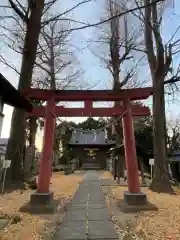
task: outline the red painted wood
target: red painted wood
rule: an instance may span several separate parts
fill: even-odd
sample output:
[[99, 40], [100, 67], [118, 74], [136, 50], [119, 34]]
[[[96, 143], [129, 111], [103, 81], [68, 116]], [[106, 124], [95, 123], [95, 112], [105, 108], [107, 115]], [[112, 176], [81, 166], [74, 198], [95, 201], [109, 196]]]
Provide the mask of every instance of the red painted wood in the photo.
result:
[[90, 109], [90, 111], [93, 107], [93, 101], [84, 101], [85, 110], [86, 109]]
[[[23, 93], [27, 98], [35, 100], [41, 100], [48, 101], [47, 107], [35, 107], [30, 116], [41, 116], [45, 117], [45, 126], [42, 152], [40, 162], [40, 167], [38, 183], [38, 192], [43, 193], [48, 193], [49, 191], [50, 180], [52, 172], [52, 152], [54, 140], [55, 118], [64, 116], [68, 117], [83, 116], [101, 116], [99, 117], [108, 116], [121, 115], [126, 108], [127, 112], [123, 118], [123, 127], [124, 139], [125, 153], [128, 176], [128, 186], [129, 192], [134, 193], [140, 192], [140, 188], [138, 172], [138, 166], [136, 156], [135, 140], [133, 126], [133, 116], [146, 116], [150, 115], [150, 111], [147, 107], [143, 107], [136, 105], [131, 105], [130, 100], [137, 100], [146, 99], [153, 94], [153, 88], [137, 88], [135, 89], [127, 89], [116, 91], [109, 90], [71, 91], [59, 91], [35, 89], [25, 89]], [[123, 101], [124, 103], [123, 107], [113, 108], [92, 108], [92, 101]], [[55, 106], [54, 101], [85, 101], [85, 108], [66, 108]]]
[[138, 171], [138, 166], [136, 153], [135, 140], [133, 124], [132, 112], [131, 108], [130, 101], [126, 101], [125, 103], [124, 101], [124, 106], [127, 110], [127, 112], [123, 117], [122, 121], [123, 123], [123, 131], [124, 143], [125, 153], [126, 165], [128, 181], [128, 189], [130, 193], [139, 193], [140, 191], [140, 185]]
[[[93, 108], [89, 107], [83, 108], [66, 108], [59, 106], [57, 106], [56, 105], [54, 114], [58, 117], [85, 117], [89, 116], [94, 117], [104, 117], [117, 116], [121, 115], [124, 111], [124, 107], [112, 108]], [[143, 107], [136, 105], [132, 105], [132, 115], [135, 116], [149, 116], [150, 114], [150, 109], [147, 107]], [[45, 107], [34, 107], [33, 111], [30, 113], [28, 113], [28, 116], [45, 117]]]
[[53, 109], [54, 111], [55, 105], [54, 101], [50, 100], [47, 104], [47, 108], [45, 124], [44, 135], [43, 142], [43, 146], [40, 161], [40, 165], [38, 183], [38, 192], [41, 193], [48, 193], [49, 191], [50, 180], [52, 171], [52, 159], [54, 139], [55, 122], [55, 118], [52, 113]]
[[136, 100], [146, 99], [151, 95], [153, 94], [153, 90], [152, 86], [147, 88], [141, 88], [125, 89], [117, 91], [107, 90], [45, 90], [32, 88], [26, 89], [23, 90], [23, 95], [30, 99], [39, 100], [43, 100], [45, 101], [52, 98], [58, 101], [84, 101], [88, 100], [95, 101], [121, 101], [125, 99]]

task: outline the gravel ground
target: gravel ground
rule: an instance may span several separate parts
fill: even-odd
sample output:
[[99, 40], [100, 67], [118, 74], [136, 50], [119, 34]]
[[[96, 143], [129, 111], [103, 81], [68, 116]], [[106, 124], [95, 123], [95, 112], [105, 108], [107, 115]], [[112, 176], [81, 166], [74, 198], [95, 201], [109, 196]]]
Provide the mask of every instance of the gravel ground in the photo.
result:
[[146, 188], [142, 188], [142, 191], [146, 193], [149, 201], [154, 204], [158, 207], [158, 211], [155, 212], [151, 211], [133, 214], [126, 214], [121, 212], [117, 205], [119, 200], [123, 200], [123, 194], [124, 190], [127, 190], [127, 187], [111, 186], [105, 187], [103, 189], [107, 201], [107, 205], [113, 221], [115, 223], [117, 231], [119, 234], [119, 239], [122, 240], [140, 239], [143, 240], [160, 240], [167, 239], [176, 240], [180, 239], [180, 195], [177, 191], [177, 195], [161, 194], [155, 193]]
[[[0, 240], [25, 240], [23, 239], [30, 240], [35, 240], [44, 239], [44, 235], [48, 232], [48, 234], [53, 233], [53, 226], [58, 223], [59, 224], [63, 219], [66, 208], [67, 203], [71, 201], [72, 197], [76, 190], [79, 184], [82, 180], [83, 175], [81, 173], [77, 173], [72, 175], [65, 176], [60, 173], [53, 173], [51, 184], [51, 188], [54, 193], [54, 198], [59, 201], [58, 213], [51, 215], [33, 215], [25, 213], [20, 213], [19, 210], [20, 207], [29, 201], [30, 195], [33, 191], [31, 190], [27, 190], [23, 191], [17, 190], [7, 194], [2, 195], [0, 199], [0, 212], [1, 216], [5, 214], [9, 216], [17, 216], [15, 217], [21, 220], [15, 224], [10, 224], [4, 229], [0, 233]], [[43, 232], [43, 235], [39, 234]]]

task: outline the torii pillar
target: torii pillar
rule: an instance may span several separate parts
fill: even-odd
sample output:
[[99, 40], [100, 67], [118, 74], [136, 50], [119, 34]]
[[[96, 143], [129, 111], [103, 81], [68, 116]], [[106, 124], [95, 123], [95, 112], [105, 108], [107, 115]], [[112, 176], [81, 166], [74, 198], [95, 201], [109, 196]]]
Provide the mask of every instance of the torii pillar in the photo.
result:
[[140, 185], [138, 169], [138, 165], [136, 153], [136, 149], [134, 132], [133, 123], [133, 119], [132, 115], [131, 104], [129, 99], [125, 100], [124, 99], [123, 105], [124, 103], [124, 107], [127, 111], [123, 117], [122, 119], [123, 127], [124, 146], [125, 150], [126, 167], [127, 171], [128, 185], [128, 191], [124, 192], [124, 198], [125, 202], [129, 205], [143, 205], [147, 203], [147, 199], [145, 194], [140, 191]]
[[39, 174], [39, 176], [37, 182], [38, 187], [37, 188], [37, 192], [31, 195], [30, 203], [34, 204], [46, 204], [50, 203], [53, 197], [53, 193], [49, 190], [51, 175], [52, 177], [52, 166], [53, 150], [52, 152], [54, 141], [55, 121], [55, 104], [54, 100], [49, 100], [47, 101], [46, 112], [45, 125], [44, 130], [44, 134], [42, 151], [40, 159]]

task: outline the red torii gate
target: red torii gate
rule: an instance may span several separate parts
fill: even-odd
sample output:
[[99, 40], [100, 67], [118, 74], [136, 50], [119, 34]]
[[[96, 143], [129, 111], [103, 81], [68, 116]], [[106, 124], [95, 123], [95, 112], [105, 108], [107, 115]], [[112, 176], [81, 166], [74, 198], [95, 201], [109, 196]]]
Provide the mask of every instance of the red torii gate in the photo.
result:
[[[149, 108], [131, 104], [130, 101], [146, 99], [154, 93], [150, 86], [149, 88], [137, 88], [114, 91], [110, 90], [44, 90], [32, 88], [24, 89], [23, 93], [28, 99], [35, 100], [40, 100], [47, 101], [46, 107], [34, 107], [33, 111], [27, 115], [34, 116], [45, 117], [45, 123], [43, 144], [40, 162], [40, 166], [38, 182], [38, 188], [37, 192], [31, 196], [31, 203], [38, 203], [43, 204], [52, 199], [52, 193], [49, 192], [50, 181], [52, 170], [52, 154], [55, 124], [55, 118], [58, 117], [93, 116], [91, 117], [100, 116], [102, 117], [107, 116], [114, 116], [123, 115], [122, 119], [123, 121], [123, 131], [126, 163], [128, 179], [128, 191], [125, 196], [127, 202], [132, 203], [131, 196], [136, 202], [137, 196], [143, 196], [144, 200], [144, 194], [140, 193], [140, 186], [138, 172], [138, 167], [136, 155], [135, 140], [133, 126], [133, 120], [132, 116], [147, 116], [151, 114]], [[93, 108], [93, 101], [122, 101], [122, 106], [110, 108]], [[84, 108], [65, 108], [61, 106], [56, 106], [56, 102], [60, 101], [82, 101], [86, 104]]]

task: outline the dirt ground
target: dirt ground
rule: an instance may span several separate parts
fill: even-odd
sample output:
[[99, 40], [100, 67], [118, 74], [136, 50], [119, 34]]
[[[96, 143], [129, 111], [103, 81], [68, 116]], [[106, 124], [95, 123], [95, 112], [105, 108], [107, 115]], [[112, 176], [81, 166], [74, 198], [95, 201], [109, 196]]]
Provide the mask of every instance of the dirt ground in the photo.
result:
[[118, 202], [123, 199], [123, 194], [127, 189], [127, 187], [115, 186], [104, 186], [103, 188], [106, 198], [108, 207], [113, 221], [119, 234], [119, 239], [128, 240], [134, 239], [151, 240], [158, 240], [167, 239], [176, 240], [180, 239], [180, 190], [176, 191], [177, 195], [161, 194], [155, 193], [147, 188], [142, 188], [141, 190], [146, 193], [149, 201], [155, 205], [158, 209], [158, 211], [150, 211], [133, 214], [126, 214], [121, 212], [118, 206]]
[[113, 178], [112, 174], [108, 171], [104, 171], [103, 173], [102, 171], [101, 177], [104, 179], [113, 179]]
[[18, 223], [14, 224], [9, 223], [9, 224], [5, 229], [1, 230], [0, 235], [0, 240], [25, 240], [23, 239], [30, 240], [38, 240], [43, 239], [41, 233], [45, 233], [45, 229], [50, 233], [54, 229], [49, 229], [53, 223], [57, 220], [59, 224], [63, 220], [65, 209], [66, 211], [66, 205], [71, 199], [77, 188], [79, 184], [82, 180], [83, 175], [81, 173], [77, 173], [72, 175], [65, 176], [60, 173], [53, 173], [52, 180], [51, 188], [54, 193], [54, 198], [59, 201], [58, 209], [58, 213], [49, 215], [32, 215], [25, 213], [20, 213], [19, 211], [20, 207], [29, 201], [30, 195], [33, 191], [31, 190], [26, 190], [22, 192], [20, 190], [14, 191], [10, 193], [2, 195], [0, 199], [0, 211], [1, 215], [6, 214], [13, 216], [15, 215], [20, 217], [21, 220]]

